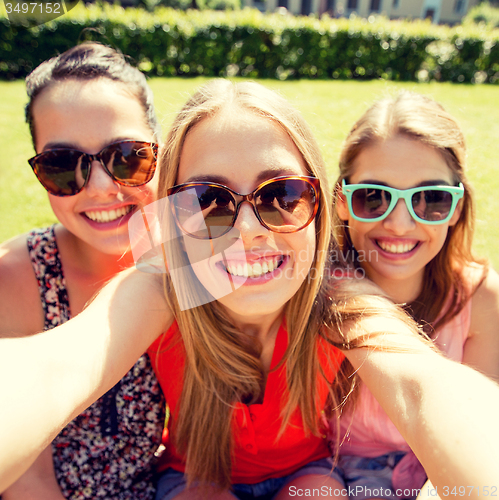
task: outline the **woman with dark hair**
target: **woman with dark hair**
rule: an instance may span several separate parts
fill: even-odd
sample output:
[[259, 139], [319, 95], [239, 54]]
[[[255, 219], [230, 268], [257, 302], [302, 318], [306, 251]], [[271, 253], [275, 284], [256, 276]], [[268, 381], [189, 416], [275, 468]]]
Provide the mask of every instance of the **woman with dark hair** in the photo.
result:
[[[58, 326], [79, 313], [96, 292], [115, 274], [133, 264], [128, 235], [128, 220], [137, 210], [155, 199], [157, 190], [156, 159], [160, 131], [154, 109], [152, 93], [142, 73], [128, 63], [121, 53], [97, 43], [83, 43], [43, 63], [25, 79], [29, 101], [26, 107], [26, 114], [36, 154], [29, 162], [40, 182], [47, 191], [50, 203], [60, 223], [48, 228], [35, 230], [4, 243], [0, 248], [0, 336], [28, 335]], [[100, 399], [65, 427], [30, 470], [3, 495], [4, 500], [33, 498], [154, 499], [153, 471], [154, 455], [160, 443], [164, 421], [164, 400], [148, 357], [144, 354], [124, 377]]]

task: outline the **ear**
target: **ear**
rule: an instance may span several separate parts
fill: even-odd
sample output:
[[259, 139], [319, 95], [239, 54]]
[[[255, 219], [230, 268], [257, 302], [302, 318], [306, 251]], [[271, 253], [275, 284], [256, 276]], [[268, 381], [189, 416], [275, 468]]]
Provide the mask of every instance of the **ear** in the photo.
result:
[[463, 199], [460, 199], [458, 203], [454, 212], [454, 213], [449, 221], [449, 226], [454, 226], [458, 221], [461, 215], [462, 211], [463, 203]]
[[337, 188], [335, 201], [335, 205], [334, 207], [338, 215], [341, 220], [345, 221], [349, 220], [350, 216], [347, 202], [346, 198], [341, 191], [341, 186], [338, 185]]

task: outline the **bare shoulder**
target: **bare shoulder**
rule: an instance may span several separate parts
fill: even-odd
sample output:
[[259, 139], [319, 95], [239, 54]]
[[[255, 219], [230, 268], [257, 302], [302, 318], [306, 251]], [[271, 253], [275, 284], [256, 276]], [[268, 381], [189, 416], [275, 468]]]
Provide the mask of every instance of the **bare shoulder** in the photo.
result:
[[497, 298], [499, 295], [499, 274], [493, 268], [489, 268], [485, 277], [479, 285], [474, 293], [473, 298], [477, 297], [484, 298], [488, 297], [493, 298]]
[[0, 245], [0, 337], [13, 336], [22, 336], [43, 330], [43, 316], [37, 282], [31, 263], [26, 243], [26, 234], [14, 238]]
[[486, 276], [477, 288], [472, 298], [472, 308], [471, 327], [472, 333], [479, 326], [488, 321], [495, 316], [499, 317], [499, 275], [494, 269], [490, 268]]
[[488, 274], [477, 289], [472, 298], [470, 331], [464, 347], [463, 362], [473, 367], [478, 369], [490, 377], [499, 381], [499, 275], [495, 270], [489, 269]]

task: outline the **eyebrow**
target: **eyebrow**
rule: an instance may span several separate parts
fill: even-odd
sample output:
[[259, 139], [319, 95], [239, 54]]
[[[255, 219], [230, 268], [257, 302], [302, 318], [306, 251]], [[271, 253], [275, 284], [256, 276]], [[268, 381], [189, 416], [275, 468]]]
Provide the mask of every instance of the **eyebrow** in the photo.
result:
[[[417, 187], [434, 186], [451, 186], [452, 184], [445, 180], [440, 179], [436, 180], [432, 180], [424, 181], [413, 186], [413, 188]], [[358, 184], [373, 184], [382, 186], [393, 187], [387, 183], [372, 179], [368, 179], [357, 183]], [[406, 189], [411, 189], [410, 187]]]
[[[267, 169], [259, 173], [256, 178], [256, 183], [259, 184], [266, 180], [271, 179], [277, 177], [291, 175], [304, 175], [302, 174], [297, 174], [296, 171], [290, 168], [280, 168], [278, 169]], [[225, 185], [230, 186], [231, 180], [225, 176], [217, 175], [197, 175], [188, 178], [184, 183], [203, 182], [211, 182]]]
[[75, 149], [79, 151], [80, 149], [74, 144], [70, 143], [66, 143], [50, 142], [52, 143], [48, 143], [43, 147], [42, 152], [48, 151], [56, 149]]
[[[50, 150], [59, 149], [71, 150], [75, 150], [83, 152], [80, 147], [76, 144], [69, 142], [48, 142], [43, 148], [41, 152], [45, 152]], [[101, 150], [110, 145], [118, 142], [127, 141], [131, 141], [136, 140], [129, 137], [117, 137], [108, 142]], [[149, 141], [152, 142], [154, 141]]]

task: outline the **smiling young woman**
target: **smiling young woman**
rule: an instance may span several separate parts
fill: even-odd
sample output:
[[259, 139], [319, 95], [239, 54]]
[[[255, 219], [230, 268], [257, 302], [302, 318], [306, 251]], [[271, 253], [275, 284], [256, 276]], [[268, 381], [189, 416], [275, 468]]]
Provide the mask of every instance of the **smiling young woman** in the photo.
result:
[[[418, 297], [422, 290], [425, 267], [441, 250], [447, 237], [449, 228], [458, 222], [461, 211], [461, 204], [455, 204], [448, 220], [428, 221], [416, 218], [409, 211], [406, 203], [398, 202], [391, 210], [387, 207], [383, 219], [374, 217], [382, 208], [375, 208], [377, 188], [392, 187], [402, 190], [440, 186], [447, 186], [451, 190], [455, 185], [454, 173], [438, 150], [421, 142], [400, 134], [364, 147], [355, 160], [355, 165], [348, 177], [348, 183], [343, 190], [347, 192], [361, 184], [351, 199], [360, 201], [353, 207], [369, 205], [370, 213], [361, 218], [347, 206], [343, 197], [338, 199], [337, 210], [342, 220], [348, 220], [349, 232], [353, 248], [365, 255], [371, 255], [372, 259], [365, 259], [364, 266], [368, 276], [386, 291], [393, 294], [399, 303], [410, 303]], [[420, 190], [412, 195], [408, 206], [422, 213], [429, 210], [430, 197], [445, 196], [443, 191]], [[395, 198], [391, 193], [380, 196]], [[361, 202], [361, 196], [372, 197]], [[426, 205], [419, 209], [417, 203]], [[450, 199], [452, 193], [446, 193]]]
[[[50, 228], [38, 229], [4, 243], [0, 248], [0, 336], [28, 335], [58, 326], [79, 313], [96, 292], [114, 275], [132, 264], [127, 222], [140, 207], [152, 202], [157, 194], [156, 158], [159, 129], [152, 102], [152, 93], [140, 71], [128, 64], [122, 55], [110, 48], [94, 43], [85, 43], [43, 63], [28, 76], [26, 82], [29, 101], [26, 112], [36, 154], [29, 162], [42, 185], [47, 190], [50, 203], [59, 223]], [[160, 443], [164, 416], [163, 397], [147, 356], [142, 356], [132, 370], [107, 394], [74, 420], [61, 432], [32, 469], [3, 495], [4, 500], [32, 498], [111, 498], [150, 499], [154, 497], [153, 470], [154, 454]]]
[[[455, 361], [468, 364], [499, 381], [499, 338], [496, 327], [499, 317], [499, 276], [481, 260], [474, 257], [471, 250], [474, 219], [472, 189], [466, 176], [466, 151], [464, 137], [455, 119], [432, 99], [406, 91], [395, 97], [377, 101], [354, 125], [342, 150], [335, 208], [336, 227], [341, 252], [354, 257], [354, 265], [382, 288], [393, 301], [404, 306], [426, 331], [441, 351]], [[355, 411], [346, 413], [342, 421], [342, 436], [349, 435], [342, 447], [339, 463], [346, 485], [375, 488], [381, 486], [387, 494], [382, 498], [393, 498], [397, 489], [417, 490], [424, 484], [426, 474], [407, 442], [397, 430], [365, 385], [361, 390]], [[357, 500], [368, 498], [361, 493]]]

